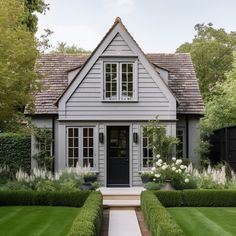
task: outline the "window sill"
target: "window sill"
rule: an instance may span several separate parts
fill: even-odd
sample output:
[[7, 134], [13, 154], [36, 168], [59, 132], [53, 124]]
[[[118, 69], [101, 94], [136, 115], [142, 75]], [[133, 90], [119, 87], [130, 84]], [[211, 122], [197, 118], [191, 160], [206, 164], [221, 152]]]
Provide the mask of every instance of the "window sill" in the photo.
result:
[[102, 103], [138, 103], [138, 100], [101, 100]]

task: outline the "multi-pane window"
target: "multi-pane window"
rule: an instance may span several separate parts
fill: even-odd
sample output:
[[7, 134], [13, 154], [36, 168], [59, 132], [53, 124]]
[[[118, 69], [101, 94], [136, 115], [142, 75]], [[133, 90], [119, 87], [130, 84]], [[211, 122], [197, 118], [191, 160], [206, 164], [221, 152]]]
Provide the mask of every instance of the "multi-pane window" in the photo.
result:
[[133, 64], [127, 63], [122, 63], [122, 73], [121, 90], [121, 97], [122, 99], [126, 99], [128, 100], [132, 98], [133, 96]]
[[132, 62], [119, 62], [115, 63], [105, 63], [104, 70], [104, 99], [107, 100], [132, 100], [135, 98], [134, 73], [134, 63]]
[[83, 128], [83, 166], [88, 166], [93, 167], [94, 165], [94, 139], [93, 128]]
[[94, 128], [92, 127], [68, 127], [67, 132], [67, 150], [68, 166], [71, 167], [76, 167], [77, 163], [80, 166], [90, 166], [92, 169], [94, 166], [94, 155], [95, 157], [94, 148]]
[[176, 156], [179, 158], [183, 158], [184, 156], [183, 154], [184, 148], [183, 146], [184, 140], [183, 136], [184, 134], [183, 130], [177, 130], [177, 134], [176, 136], [179, 140], [179, 142], [176, 147]]
[[153, 165], [153, 151], [151, 147], [150, 146], [150, 139], [146, 133], [144, 129], [142, 140], [142, 167], [145, 168], [152, 167]]
[[109, 64], [105, 64], [105, 97], [111, 99], [111, 100], [115, 99], [116, 101], [117, 97], [117, 65], [116, 63], [113, 63]]
[[77, 164], [79, 160], [79, 128], [68, 128], [68, 166], [71, 167], [76, 167]]

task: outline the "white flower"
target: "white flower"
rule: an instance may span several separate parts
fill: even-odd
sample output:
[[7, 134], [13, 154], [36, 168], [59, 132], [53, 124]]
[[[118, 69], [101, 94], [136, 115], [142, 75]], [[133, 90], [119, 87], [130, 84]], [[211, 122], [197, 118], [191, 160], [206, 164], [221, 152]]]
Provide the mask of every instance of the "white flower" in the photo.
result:
[[181, 159], [177, 159], [176, 162], [177, 165], [179, 165], [183, 162], [182, 161]]
[[159, 174], [155, 174], [155, 177], [158, 178], [162, 175]]
[[154, 171], [156, 170], [156, 167], [152, 167], [151, 170]]
[[182, 173], [182, 170], [180, 169], [178, 169], [178, 173]]
[[163, 162], [162, 159], [159, 159], [158, 162], [161, 163]]
[[159, 166], [159, 167], [163, 165], [161, 164], [163, 163], [157, 162], [157, 166]]
[[172, 157], [172, 161], [176, 161], [176, 157]]
[[182, 170], [187, 168], [188, 167], [184, 165], [180, 165], [180, 169], [182, 169]]
[[189, 179], [187, 178], [183, 181], [186, 183], [190, 182], [189, 181]]
[[153, 181], [156, 181], [155, 177], [154, 179], [153, 177]]
[[156, 157], [158, 160], [160, 158], [160, 154], [157, 154]]
[[163, 171], [164, 170], [167, 169], [168, 166], [166, 165], [164, 165], [161, 167]]
[[173, 166], [172, 169], [174, 172], [176, 169], [176, 167]]

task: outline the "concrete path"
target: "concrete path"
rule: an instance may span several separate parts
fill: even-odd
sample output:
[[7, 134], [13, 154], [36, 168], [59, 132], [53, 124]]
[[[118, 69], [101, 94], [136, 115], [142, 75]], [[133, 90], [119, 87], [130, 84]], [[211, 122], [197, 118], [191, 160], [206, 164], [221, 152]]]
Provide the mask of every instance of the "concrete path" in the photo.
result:
[[138, 222], [136, 215], [135, 210], [110, 210], [108, 236], [142, 236]]

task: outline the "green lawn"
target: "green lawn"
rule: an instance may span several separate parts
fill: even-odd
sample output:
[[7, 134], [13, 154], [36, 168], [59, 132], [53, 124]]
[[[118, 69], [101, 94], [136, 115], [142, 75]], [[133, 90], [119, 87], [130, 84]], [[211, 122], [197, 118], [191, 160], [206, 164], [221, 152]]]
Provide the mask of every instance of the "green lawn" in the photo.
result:
[[27, 206], [13, 206], [9, 207], [0, 207], [0, 235], [13, 236], [46, 236], [53, 235], [62, 236], [67, 235], [74, 219], [78, 213], [79, 209], [77, 208], [61, 207]]
[[218, 208], [214, 207], [210, 208], [204, 207], [200, 208], [200, 207], [196, 208], [192, 207], [177, 207], [175, 208], [167, 208], [168, 210], [175, 219], [187, 236], [201, 236], [199, 235], [208, 236], [236, 236], [236, 208]]

